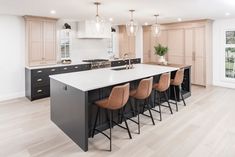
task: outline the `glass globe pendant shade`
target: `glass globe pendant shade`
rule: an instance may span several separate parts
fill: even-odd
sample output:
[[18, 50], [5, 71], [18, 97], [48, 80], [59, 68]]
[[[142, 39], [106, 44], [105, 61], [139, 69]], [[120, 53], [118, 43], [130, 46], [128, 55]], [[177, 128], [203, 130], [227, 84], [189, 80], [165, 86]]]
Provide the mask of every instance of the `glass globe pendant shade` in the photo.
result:
[[138, 30], [138, 26], [135, 22], [134, 24], [134, 21], [132, 21], [126, 24], [126, 31], [128, 36], [136, 36]]
[[97, 2], [95, 2], [94, 5], [96, 5], [96, 11], [95, 24], [95, 28], [97, 32], [102, 32], [102, 31], [104, 28], [103, 29], [104, 25], [104, 21], [99, 15], [99, 5], [101, 5], [101, 3]]
[[161, 32], [161, 27], [159, 23], [158, 25], [157, 17], [160, 15], [154, 15], [156, 19], [156, 20], [155, 24], [153, 24], [151, 29], [152, 29], [153, 36], [157, 37], [160, 36]]
[[161, 28], [159, 24], [155, 24], [153, 25], [152, 26], [152, 30], [153, 36], [157, 37], [160, 36], [161, 32]]
[[126, 25], [126, 31], [128, 36], [136, 36], [138, 29], [138, 24], [134, 22], [133, 18], [133, 14], [134, 10], [130, 10], [131, 14], [131, 19]]

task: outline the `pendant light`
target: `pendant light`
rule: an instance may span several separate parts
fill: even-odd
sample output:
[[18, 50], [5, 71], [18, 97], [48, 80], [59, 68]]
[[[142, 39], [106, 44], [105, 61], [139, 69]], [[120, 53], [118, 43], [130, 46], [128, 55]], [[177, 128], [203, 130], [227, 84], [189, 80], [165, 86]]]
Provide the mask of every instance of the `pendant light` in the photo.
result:
[[131, 19], [126, 25], [126, 29], [128, 36], [135, 36], [138, 30], [138, 26], [137, 23], [134, 22], [133, 18], [133, 14], [135, 10], [129, 10], [131, 14]]
[[94, 2], [94, 5], [96, 5], [96, 9], [95, 24], [97, 32], [100, 32], [102, 26], [104, 21], [99, 15], [99, 5], [101, 5], [101, 3], [99, 2]]
[[160, 35], [161, 31], [160, 24], [158, 24], [158, 20], [157, 19], [159, 15], [154, 15], [156, 19], [155, 24], [152, 25], [152, 31], [154, 36], [158, 37]]

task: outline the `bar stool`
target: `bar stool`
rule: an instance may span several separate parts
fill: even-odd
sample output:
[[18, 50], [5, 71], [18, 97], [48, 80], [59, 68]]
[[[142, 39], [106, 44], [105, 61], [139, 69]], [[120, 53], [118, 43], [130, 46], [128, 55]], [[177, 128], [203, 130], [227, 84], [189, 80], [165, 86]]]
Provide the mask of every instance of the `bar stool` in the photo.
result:
[[[143, 106], [144, 110], [146, 107], [147, 109], [148, 110], [150, 115], [147, 115], [143, 113], [140, 113], [146, 116], [151, 118], [153, 125], [155, 125], [155, 123], [150, 109], [151, 109], [149, 102], [150, 99], [149, 98], [152, 91], [153, 77], [149, 77], [151, 78], [143, 79], [141, 80], [139, 84], [137, 89], [133, 90], [131, 90], [130, 95], [130, 97], [134, 98], [135, 102], [137, 102], [138, 103], [134, 106], [137, 108], [137, 112], [138, 120], [137, 122], [132, 119], [128, 119], [130, 120], [138, 125], [138, 134], [140, 134], [140, 115], [139, 117], [140, 111], [140, 104], [138, 102], [142, 100], [144, 100], [144, 104]], [[135, 110], [134, 112], [136, 112]]]
[[[101, 100], [96, 101], [95, 103], [98, 107], [96, 115], [95, 122], [92, 132], [92, 137], [94, 137], [95, 131], [97, 131], [101, 133], [105, 136], [110, 140], [110, 152], [112, 149], [112, 135], [111, 128], [113, 127], [113, 123], [122, 128], [127, 130], [128, 134], [130, 139], [132, 139], [131, 133], [130, 133], [129, 129], [125, 116], [123, 116], [126, 127], [124, 127], [120, 125], [113, 121], [113, 111], [116, 110], [123, 109], [129, 98], [129, 90], [130, 84], [128, 83], [126, 84], [121, 86], [117, 86], [113, 88], [109, 97]], [[109, 114], [108, 118], [109, 120], [110, 135], [109, 136], [104, 133], [96, 128], [97, 122], [98, 117], [100, 113], [100, 109], [106, 109], [106, 110]], [[123, 110], [122, 114], [124, 112]]]
[[172, 85], [174, 90], [174, 95], [175, 103], [172, 103], [176, 105], [176, 111], [178, 111], [178, 105], [177, 101], [178, 101], [176, 90], [176, 87], [178, 87], [179, 91], [179, 102], [180, 100], [180, 95], [183, 101], [185, 107], [186, 105], [182, 92], [182, 88], [181, 86], [183, 81], [184, 75], [184, 70], [183, 68], [178, 70], [177, 70], [176, 74], [173, 80], [172, 78], [171, 81], [170, 85]]
[[[171, 114], [173, 114], [172, 109], [170, 105], [169, 100], [167, 94], [166, 90], [167, 91], [169, 89], [170, 85], [170, 73], [165, 73], [161, 75], [160, 78], [159, 82], [153, 85], [154, 95], [154, 105], [156, 104], [158, 106], [159, 110], [151, 109], [154, 111], [159, 113], [160, 115], [160, 121], [162, 121], [162, 117], [161, 106], [169, 108]], [[163, 93], [164, 93], [165, 101], [167, 101], [168, 106], [166, 106], [162, 104], [161, 95]], [[156, 97], [158, 98], [158, 102], [156, 102]]]

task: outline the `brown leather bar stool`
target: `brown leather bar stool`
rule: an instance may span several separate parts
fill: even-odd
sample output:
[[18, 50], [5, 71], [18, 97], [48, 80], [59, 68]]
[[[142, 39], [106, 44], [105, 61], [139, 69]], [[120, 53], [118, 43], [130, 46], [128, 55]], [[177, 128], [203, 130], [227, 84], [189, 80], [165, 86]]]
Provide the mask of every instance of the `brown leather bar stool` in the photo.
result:
[[[113, 121], [113, 111], [116, 110], [123, 109], [129, 98], [129, 90], [130, 86], [128, 82], [127, 84], [119, 86], [113, 87], [113, 88], [109, 97], [101, 100], [96, 101], [95, 103], [98, 107], [95, 120], [95, 123], [93, 127], [92, 133], [92, 137], [94, 137], [95, 131], [97, 131], [101, 133], [105, 136], [110, 140], [110, 152], [112, 149], [112, 135], [111, 128], [113, 127], [113, 123], [122, 128], [127, 130], [128, 134], [130, 139], [132, 139], [131, 133], [130, 133], [129, 129], [125, 116], [123, 116], [126, 127], [124, 127]], [[108, 117], [109, 121], [110, 134], [109, 136], [97, 129], [96, 130], [97, 120], [98, 118], [100, 113], [100, 109], [105, 109], [108, 111], [109, 115]], [[122, 114], [124, 112], [123, 110]]]
[[[182, 92], [182, 88], [181, 86], [183, 82], [184, 76], [184, 69], [181, 69], [177, 70], [176, 74], [173, 80], [172, 78], [171, 81], [170, 85], [172, 85], [174, 90], [174, 95], [175, 103], [172, 103], [176, 105], [176, 111], [178, 111], [178, 105], [177, 101], [178, 101], [176, 90], [176, 87], [178, 87], [179, 91], [179, 98], [181, 95], [181, 98], [183, 101], [185, 107], [186, 105]], [[180, 102], [180, 97], [179, 100]]]
[[[130, 97], [134, 98], [135, 102], [141, 102], [139, 101], [144, 100], [144, 103], [143, 108], [148, 110], [150, 115], [147, 115], [143, 113], [140, 113], [146, 116], [151, 118], [153, 125], [155, 125], [155, 123], [150, 109], [151, 109], [149, 101], [151, 100], [149, 98], [152, 91], [153, 77], [145, 79], [144, 79], [143, 78], [140, 82], [137, 89], [131, 91], [130, 93]], [[138, 134], [140, 134], [140, 115], [139, 117], [140, 111], [140, 105], [139, 103], [135, 105], [137, 109], [137, 110], [138, 121], [137, 122], [132, 119], [128, 119], [130, 120], [138, 125]]]
[[[159, 82], [153, 85], [154, 93], [154, 104], [156, 104], [157, 105], [159, 109], [158, 110], [152, 109], [154, 111], [159, 113], [160, 115], [160, 121], [162, 121], [162, 117], [161, 106], [166, 107], [168, 107], [171, 113], [172, 114], [173, 114], [172, 109], [170, 105], [169, 100], [167, 94], [166, 90], [167, 91], [169, 89], [170, 85], [170, 73], [165, 73], [161, 75], [160, 78]], [[164, 93], [164, 97], [166, 102], [167, 102], [168, 106], [163, 105], [162, 103], [161, 94]], [[156, 97], [158, 98], [158, 102], [156, 102]]]

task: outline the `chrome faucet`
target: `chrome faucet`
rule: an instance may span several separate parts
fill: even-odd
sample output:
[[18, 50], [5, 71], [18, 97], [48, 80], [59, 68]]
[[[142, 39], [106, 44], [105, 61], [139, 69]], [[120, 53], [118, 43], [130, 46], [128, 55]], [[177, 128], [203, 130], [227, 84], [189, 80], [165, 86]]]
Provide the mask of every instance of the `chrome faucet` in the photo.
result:
[[127, 69], [131, 69], [131, 67], [132, 69], [131, 60], [128, 53], [125, 53], [123, 57], [123, 59], [124, 61], [127, 57], [128, 59], [128, 64], [126, 65]]

